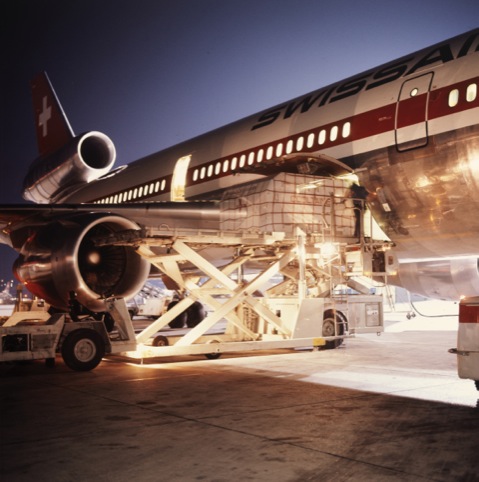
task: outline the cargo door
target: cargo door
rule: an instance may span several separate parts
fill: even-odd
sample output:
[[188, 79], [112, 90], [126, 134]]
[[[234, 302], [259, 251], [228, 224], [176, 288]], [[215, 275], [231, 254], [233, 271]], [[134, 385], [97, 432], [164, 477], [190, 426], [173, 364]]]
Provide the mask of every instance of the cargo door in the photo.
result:
[[185, 192], [188, 169], [191, 158], [191, 154], [178, 159], [175, 166], [172, 179], [171, 194], [171, 201], [185, 201]]
[[406, 81], [402, 85], [398, 99], [396, 113], [395, 126], [396, 144], [398, 151], [403, 151], [427, 145], [428, 139], [427, 113], [430, 87], [432, 82], [433, 73], [428, 73]]

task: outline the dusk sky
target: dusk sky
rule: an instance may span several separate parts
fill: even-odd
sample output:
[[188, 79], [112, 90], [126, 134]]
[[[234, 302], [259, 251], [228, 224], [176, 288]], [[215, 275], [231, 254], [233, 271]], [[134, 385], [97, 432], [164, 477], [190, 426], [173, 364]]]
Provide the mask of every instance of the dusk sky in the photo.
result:
[[[116, 144], [118, 166], [284, 101], [477, 27], [479, 23], [479, 0], [405, 0], [401, 1], [373, 0], [138, 0], [3, 0], [1, 4], [2, 66], [1, 82], [0, 203], [22, 203], [21, 186], [26, 170], [37, 154], [29, 82], [38, 71], [47, 71], [75, 133], [96, 129], [106, 133]], [[0, 276], [11, 278], [11, 266], [14, 256], [7, 247], [0, 247]]]

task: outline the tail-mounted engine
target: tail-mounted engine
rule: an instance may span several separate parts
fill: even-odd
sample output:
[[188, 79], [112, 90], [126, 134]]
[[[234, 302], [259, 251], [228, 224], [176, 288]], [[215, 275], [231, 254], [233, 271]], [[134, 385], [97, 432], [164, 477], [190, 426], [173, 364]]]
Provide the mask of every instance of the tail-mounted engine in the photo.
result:
[[74, 138], [62, 148], [45, 157], [41, 157], [34, 161], [24, 181], [24, 187], [23, 198], [38, 203], [59, 202], [67, 195], [83, 184], [97, 179], [111, 170], [116, 158], [116, 151], [113, 143], [109, 137], [100, 132], [92, 131]]
[[94, 238], [103, 237], [120, 231], [139, 228], [135, 223], [119, 216], [102, 214], [83, 214], [53, 222], [40, 228], [28, 237], [15, 264], [14, 269], [17, 278], [26, 285], [30, 292], [46, 301], [53, 306], [62, 309], [68, 309], [68, 302], [72, 292], [76, 293], [77, 300], [91, 311], [104, 311], [104, 306], [100, 298], [112, 296], [131, 298], [141, 289], [149, 274], [149, 263], [142, 258], [130, 247], [109, 245], [105, 246], [96, 246]]

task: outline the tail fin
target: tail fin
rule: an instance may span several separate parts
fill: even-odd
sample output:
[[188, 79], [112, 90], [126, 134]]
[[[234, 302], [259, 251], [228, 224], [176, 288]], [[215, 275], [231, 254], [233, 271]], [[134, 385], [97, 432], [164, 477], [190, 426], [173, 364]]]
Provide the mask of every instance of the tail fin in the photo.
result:
[[36, 127], [36, 133], [39, 152], [42, 157], [55, 151], [69, 142], [74, 136], [72, 129], [51, 84], [46, 72], [42, 72], [33, 79], [31, 84]]

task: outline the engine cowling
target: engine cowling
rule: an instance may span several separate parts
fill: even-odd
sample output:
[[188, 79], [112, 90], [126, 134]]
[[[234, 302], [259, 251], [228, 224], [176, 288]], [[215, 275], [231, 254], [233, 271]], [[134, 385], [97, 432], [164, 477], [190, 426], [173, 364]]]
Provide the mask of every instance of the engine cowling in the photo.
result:
[[109, 137], [100, 132], [93, 131], [73, 138], [70, 143], [48, 156], [40, 158], [33, 162], [25, 178], [23, 197], [28, 200], [38, 203], [58, 202], [67, 194], [81, 185], [92, 181], [108, 173], [113, 166], [116, 156], [116, 151], [113, 143]]
[[470, 258], [448, 259], [443, 259], [413, 262], [403, 263], [399, 264], [396, 277], [388, 277], [388, 281], [396, 285], [401, 286], [413, 293], [436, 299], [451, 300], [458, 300], [462, 297], [479, 296], [479, 259], [472, 257]]
[[149, 263], [138, 255], [132, 248], [125, 246], [96, 246], [93, 239], [128, 229], [138, 229], [136, 223], [119, 216], [102, 214], [75, 215], [65, 220], [53, 221], [49, 224], [40, 228], [28, 237], [13, 268], [18, 279], [25, 284], [31, 293], [43, 299], [56, 308], [67, 309], [69, 297], [72, 291], [76, 293], [78, 301], [92, 311], [105, 311], [101, 298], [112, 296], [131, 298], [141, 289], [149, 274]]

